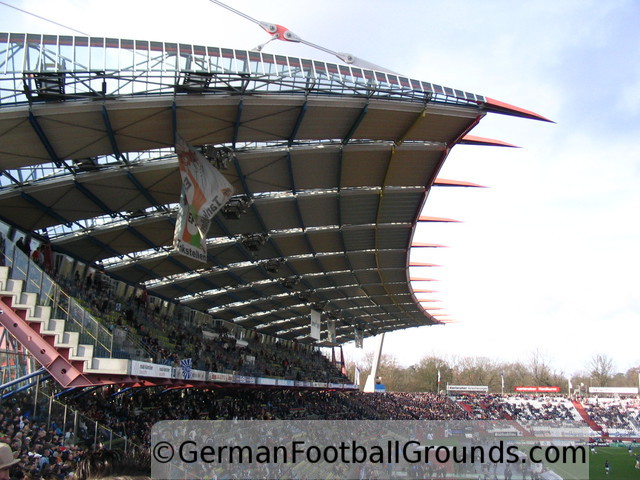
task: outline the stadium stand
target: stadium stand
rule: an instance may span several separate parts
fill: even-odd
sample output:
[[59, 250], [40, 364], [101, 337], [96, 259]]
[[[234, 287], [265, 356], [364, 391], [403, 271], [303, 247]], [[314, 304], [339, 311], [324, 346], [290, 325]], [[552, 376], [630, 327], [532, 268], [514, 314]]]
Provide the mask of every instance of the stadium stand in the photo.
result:
[[[34, 404], [32, 396], [23, 392], [6, 399], [0, 408], [0, 439], [10, 444], [21, 460], [17, 468], [31, 473], [33, 478], [51, 478], [74, 470], [77, 464], [89, 451], [110, 446], [122, 447], [125, 438], [128, 451], [148, 445], [151, 425], [159, 420], [172, 419], [423, 419], [437, 420], [472, 418], [460, 404], [463, 399], [427, 393], [393, 393], [371, 394], [356, 392], [268, 389], [180, 389], [164, 390], [160, 387], [119, 391], [111, 386], [69, 394], [66, 405], [70, 410], [58, 408], [49, 413], [47, 406], [50, 398], [43, 394], [39, 413], [34, 416]], [[476, 419], [485, 419], [487, 414], [477, 411], [479, 405], [491, 405], [495, 409], [502, 408], [506, 411], [516, 405], [529, 404], [524, 415], [545, 420], [566, 420], [567, 412], [557, 406], [571, 402], [563, 395], [529, 401], [521, 395], [488, 395], [484, 398], [476, 395], [463, 402], [474, 407]], [[615, 400], [602, 402], [599, 398], [598, 418], [625, 418]], [[74, 407], [84, 412], [79, 421], [70, 413]]]
[[[11, 469], [14, 478], [67, 478], [91, 452], [117, 448], [128, 451], [149, 449], [151, 425], [160, 420], [213, 419], [481, 419], [548, 420], [583, 419], [569, 398], [489, 395], [446, 396], [429, 393], [361, 394], [318, 347], [336, 347], [357, 337], [414, 327], [442, 324], [417, 299], [407, 273], [408, 255], [417, 223], [451, 220], [419, 216], [431, 187], [472, 184], [435, 178], [449, 152], [456, 144], [511, 146], [468, 134], [488, 112], [546, 121], [539, 115], [490, 98], [384, 72], [255, 52], [159, 42], [28, 34], [0, 33], [0, 123], [0, 205], [3, 221], [0, 242], [0, 287], [3, 358], [0, 439], [10, 444], [20, 462]], [[176, 254], [172, 247], [181, 181], [174, 147], [178, 131], [226, 175], [236, 191], [231, 207], [212, 221], [205, 264]], [[638, 432], [638, 403], [585, 400], [587, 419], [615, 434]], [[313, 339], [309, 319], [311, 309], [321, 309], [336, 327], [335, 338]], [[293, 479], [295, 472], [282, 471], [277, 476]], [[375, 472], [363, 472], [360, 478], [375, 478]]]

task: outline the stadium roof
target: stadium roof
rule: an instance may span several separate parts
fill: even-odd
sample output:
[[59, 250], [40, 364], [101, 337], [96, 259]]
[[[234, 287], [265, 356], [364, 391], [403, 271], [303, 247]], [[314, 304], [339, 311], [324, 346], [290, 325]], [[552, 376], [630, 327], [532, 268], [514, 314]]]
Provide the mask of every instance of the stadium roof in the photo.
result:
[[[356, 327], [366, 335], [440, 322], [419, 304], [408, 277], [409, 251], [424, 202], [450, 149], [458, 143], [507, 145], [467, 134], [489, 112], [542, 120], [537, 114], [485, 97], [387, 73], [342, 65], [242, 50], [124, 39], [0, 33], [0, 216], [6, 223], [50, 238], [55, 248], [93, 265], [103, 264], [107, 272], [131, 284], [144, 284], [152, 293], [267, 334], [308, 342], [310, 308], [318, 308], [337, 320], [337, 343], [351, 341]], [[171, 249], [180, 189], [174, 131], [204, 151], [236, 189], [226, 216], [218, 213], [209, 232], [207, 265], [177, 254]]]

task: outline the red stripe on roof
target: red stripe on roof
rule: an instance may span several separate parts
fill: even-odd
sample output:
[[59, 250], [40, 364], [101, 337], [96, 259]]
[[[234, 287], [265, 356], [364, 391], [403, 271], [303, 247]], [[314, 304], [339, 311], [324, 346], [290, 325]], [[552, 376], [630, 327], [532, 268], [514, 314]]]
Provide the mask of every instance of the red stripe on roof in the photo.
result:
[[424, 216], [420, 216], [418, 220], [420, 222], [440, 222], [461, 223], [460, 221], [452, 219], [439, 217]]
[[465, 135], [457, 144], [479, 145], [488, 146], [498, 146], [516, 148], [521, 148], [517, 146], [500, 140], [481, 137], [469, 135]]
[[554, 123], [554, 122], [534, 112], [494, 99], [485, 96], [485, 105], [489, 106], [488, 110], [497, 112], [498, 113], [503, 113], [539, 120], [547, 122]]
[[436, 178], [433, 185], [438, 186], [456, 186], [467, 187], [482, 188], [486, 188], [485, 186], [465, 181], [453, 180], [450, 179]]

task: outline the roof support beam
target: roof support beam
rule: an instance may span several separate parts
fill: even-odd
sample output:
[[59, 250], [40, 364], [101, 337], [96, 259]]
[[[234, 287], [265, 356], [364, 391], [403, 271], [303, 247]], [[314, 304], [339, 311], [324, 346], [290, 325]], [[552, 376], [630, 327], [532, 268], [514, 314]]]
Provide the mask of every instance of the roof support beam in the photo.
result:
[[405, 141], [408, 136], [418, 124], [422, 122], [422, 121], [426, 116], [426, 106], [414, 121], [409, 127], [395, 142], [398, 147]]
[[[208, 277], [201, 275], [200, 280], [214, 289], [220, 289], [221, 287], [215, 283]], [[207, 258], [215, 265], [226, 267], [215, 256], [209, 252], [207, 252]], [[230, 276], [240, 284], [247, 284], [244, 280], [234, 272], [229, 272]], [[195, 293], [184, 288], [184, 287], [175, 286], [182, 291], [188, 296], [193, 296]], [[213, 220], [224, 230], [226, 227], [216, 215]], [[241, 298], [234, 294], [229, 295], [237, 301], [241, 301]], [[252, 289], [252, 291], [258, 295], [262, 295], [259, 290]], [[169, 222], [173, 225], [175, 225], [175, 219], [169, 218]], [[172, 285], [177, 285], [179, 282], [173, 282]], [[183, 265], [185, 271], [189, 270]], [[230, 309], [231, 313], [236, 310]], [[174, 258], [170, 256], [167, 258]], [[241, 314], [237, 312], [239, 316]]]
[[[317, 254], [312, 244], [308, 235], [307, 236], [303, 217], [299, 202], [295, 201], [295, 205], [299, 224], [302, 228], [305, 241], [307, 245], [308, 251], [312, 253], [316, 265], [318, 270], [327, 274], [327, 273], [319, 262], [316, 256]], [[290, 152], [287, 152], [287, 163], [290, 180], [291, 189], [293, 194], [296, 195], [297, 191], [295, 183], [295, 178], [293, 172], [292, 158]], [[337, 288], [337, 284], [333, 278], [329, 277], [332, 284]]]
[[174, 99], [172, 103], [172, 108], [171, 112], [172, 116], [172, 131], [173, 145], [175, 146], [177, 142], [177, 136], [176, 138], [178, 126], [177, 125], [177, 107]]
[[105, 105], [103, 105], [101, 110], [104, 126], [113, 151], [115, 156], [123, 161], [128, 164], [128, 160], [123, 156], [120, 150], [115, 137], [115, 133], [112, 127], [108, 111]]
[[301, 125], [307, 111], [308, 106], [308, 102], [305, 101], [300, 110], [297, 118], [289, 138], [288, 142], [288, 146], [291, 147], [297, 135], [299, 129]]
[[112, 219], [118, 216], [118, 213], [112, 210], [101, 200], [92, 192], [84, 185], [76, 180], [74, 180], [74, 186], [79, 190], [97, 206], [103, 210], [103, 211], [111, 216]]
[[21, 192], [21, 197], [59, 222], [59, 223], [69, 227], [74, 223], [65, 218], [57, 212], [50, 207], [45, 205], [41, 202], [29, 194], [25, 192]]
[[[234, 159], [234, 166], [246, 194], [249, 198], [253, 197], [251, 190], [250, 190], [246, 181], [246, 177], [243, 172], [240, 164], [236, 157]], [[260, 223], [263, 232], [267, 232], [268, 230], [264, 221], [259, 211], [253, 203], [250, 208], [252, 208], [257, 219]], [[285, 258], [285, 256], [276, 243], [269, 239], [270, 242], [280, 258]], [[239, 105], [238, 117], [236, 122], [236, 126], [238, 128], [241, 111], [242, 101]], [[288, 267], [295, 276], [302, 277], [290, 264]], [[306, 284], [306, 288], [312, 290], [311, 286], [304, 280], [302, 281]], [[293, 179], [291, 179], [292, 183], [292, 187], [295, 192], [295, 187], [293, 184]], [[258, 268], [264, 269], [264, 265], [259, 265]], [[234, 149], [235, 147], [235, 141], [236, 137], [234, 132]], [[286, 287], [282, 286], [283, 291], [286, 291]], [[291, 165], [290, 160], [290, 154], [289, 157], [289, 165]], [[298, 209], [299, 217], [300, 213]], [[291, 175], [291, 168], [290, 170], [289, 169]]]
[[6, 170], [2, 170], [1, 172], [3, 176], [7, 177], [15, 186], [22, 186], [23, 184], [23, 182], [22, 182], [17, 179]]
[[30, 110], [28, 118], [31, 125], [48, 154], [51, 160], [57, 167], [61, 168], [65, 166], [55, 151], [55, 150], [39, 123], [37, 118]]
[[[38, 208], [44, 211], [62, 224], [69, 226], [73, 223], [68, 220], [27, 193], [21, 191], [21, 196], [26, 200]], [[109, 252], [114, 256], [118, 256], [122, 255], [109, 245], [104, 243], [92, 236], [87, 237], [92, 243], [96, 244], [99, 248]], [[78, 258], [74, 253], [67, 250], [56, 247], [57, 250], [60, 250], [73, 258]], [[151, 272], [141, 265], [135, 264], [136, 268], [144, 272]], [[93, 263], [88, 259], [82, 257], [82, 260], [88, 263]]]
[[243, 100], [240, 100], [237, 107], [236, 118], [234, 124], [232, 144], [233, 149], [235, 150], [238, 139], [239, 133], [239, 128], [240, 128], [243, 109]]
[[150, 204], [154, 206], [163, 210], [167, 210], [163, 205], [159, 204], [156, 200], [140, 182], [131, 171], [127, 171], [127, 176], [130, 181], [147, 200]]
[[365, 104], [354, 123], [352, 125], [348, 133], [342, 140], [342, 144], [345, 145], [349, 142], [355, 133], [355, 132], [364, 119], [368, 111], [369, 104]]

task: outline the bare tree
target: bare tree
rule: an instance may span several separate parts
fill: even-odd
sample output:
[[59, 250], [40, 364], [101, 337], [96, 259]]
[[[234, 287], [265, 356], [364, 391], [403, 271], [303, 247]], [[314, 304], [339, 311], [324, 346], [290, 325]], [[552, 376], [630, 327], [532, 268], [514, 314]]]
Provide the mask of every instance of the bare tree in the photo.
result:
[[592, 357], [589, 367], [590, 369], [590, 374], [594, 382], [598, 386], [604, 387], [608, 386], [614, 374], [614, 367], [613, 360], [608, 356], [604, 354], [597, 354]]
[[[428, 356], [422, 358], [418, 364], [413, 367], [414, 375], [416, 379], [416, 386], [419, 391], [436, 391], [439, 389], [443, 389], [447, 382], [451, 382], [453, 376], [452, 369], [449, 365], [446, 360], [435, 356]], [[440, 384], [437, 383], [440, 378]]]
[[548, 362], [544, 357], [540, 350], [536, 349], [532, 354], [529, 364], [530, 372], [534, 383], [538, 386], [550, 386], [552, 382], [551, 379], [552, 375], [551, 368]]
[[500, 370], [500, 366], [490, 359], [486, 357], [464, 357], [459, 361], [455, 378], [455, 382], [462, 384], [488, 386], [494, 391], [497, 391], [496, 386], [499, 385]]
[[524, 386], [533, 384], [531, 373], [527, 365], [520, 362], [503, 364], [501, 368], [505, 379], [505, 393], [512, 392], [515, 386]]

